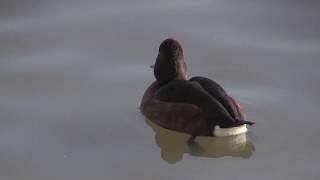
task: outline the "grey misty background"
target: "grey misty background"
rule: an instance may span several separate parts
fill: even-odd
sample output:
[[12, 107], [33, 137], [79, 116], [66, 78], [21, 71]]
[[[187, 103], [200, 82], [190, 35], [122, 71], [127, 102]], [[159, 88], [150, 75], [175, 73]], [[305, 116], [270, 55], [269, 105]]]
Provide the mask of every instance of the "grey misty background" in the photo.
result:
[[[0, 3], [0, 180], [37, 179], [175, 179], [291, 179], [319, 179], [319, 155], [320, 149], [319, 112], [320, 23], [320, 1], [281, 0], [277, 1], [251, 0], [198, 0], [149, 1], [135, 0], [131, 1], [75, 0], [8, 0]], [[145, 89], [154, 80], [150, 66], [155, 59], [160, 42], [167, 37], [177, 38], [183, 45], [190, 75], [200, 75], [215, 79], [242, 102], [250, 120], [257, 122], [256, 126], [250, 128], [251, 141], [256, 151], [248, 158], [231, 157], [209, 158], [194, 156], [185, 153], [173, 164], [168, 163], [161, 144], [155, 139], [155, 132], [144, 120], [138, 109], [140, 99]], [[184, 148], [169, 139], [166, 145], [175, 147], [173, 151]]]

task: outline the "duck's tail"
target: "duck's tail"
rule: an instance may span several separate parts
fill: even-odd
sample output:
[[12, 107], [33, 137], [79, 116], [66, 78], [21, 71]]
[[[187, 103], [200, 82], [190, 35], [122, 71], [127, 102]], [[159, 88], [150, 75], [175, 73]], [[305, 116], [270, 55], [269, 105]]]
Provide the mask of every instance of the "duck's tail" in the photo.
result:
[[255, 122], [242, 120], [242, 123], [245, 124], [250, 125], [251, 126], [255, 124]]
[[235, 127], [240, 126], [246, 124], [246, 125], [250, 125], [251, 126], [255, 124], [255, 123], [251, 121], [242, 120], [234, 119], [237, 121], [233, 123], [232, 126]]

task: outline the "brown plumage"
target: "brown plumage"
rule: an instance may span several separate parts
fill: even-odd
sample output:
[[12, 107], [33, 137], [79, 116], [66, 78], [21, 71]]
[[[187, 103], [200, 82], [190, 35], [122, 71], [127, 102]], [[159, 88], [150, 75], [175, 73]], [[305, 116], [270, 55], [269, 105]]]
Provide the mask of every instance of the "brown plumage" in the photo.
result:
[[183, 50], [180, 44], [175, 39], [167, 39], [161, 43], [154, 68], [154, 74], [156, 81], [150, 85], [144, 94], [142, 99], [140, 108], [142, 112], [148, 119], [165, 128], [187, 133], [193, 136], [213, 136], [214, 127], [228, 128], [237, 127], [246, 124], [252, 125], [254, 123], [244, 120], [244, 114], [239, 102], [232, 97], [228, 95], [224, 89], [220, 85], [214, 81], [204, 77], [194, 77], [188, 80], [186, 75], [187, 69], [183, 56]]

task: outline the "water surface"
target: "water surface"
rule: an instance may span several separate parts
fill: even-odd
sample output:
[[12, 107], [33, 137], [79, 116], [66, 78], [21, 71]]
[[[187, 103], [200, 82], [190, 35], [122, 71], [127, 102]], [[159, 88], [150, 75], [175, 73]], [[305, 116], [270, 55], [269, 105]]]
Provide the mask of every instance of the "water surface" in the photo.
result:
[[[198, 179], [297, 179], [319, 179], [320, 126], [319, 112], [320, 47], [319, 2], [313, 1], [213, 0], [193, 1], [189, 0], [159, 1], [111, 1], [93, 0], [89, 2], [76, 0], [41, 1], [31, 0], [19, 1], [9, 0], [0, 4], [0, 174], [1, 180], [35, 179], [96, 179], [162, 179], [189, 180]], [[200, 75], [212, 78], [219, 82], [243, 104], [249, 120], [257, 123], [246, 136], [224, 139], [198, 138], [199, 147], [189, 147], [184, 143], [188, 136], [159, 128], [141, 115], [138, 108], [143, 92], [154, 79], [149, 65], [154, 62], [159, 44], [167, 37], [173, 37], [182, 42], [190, 75]]]

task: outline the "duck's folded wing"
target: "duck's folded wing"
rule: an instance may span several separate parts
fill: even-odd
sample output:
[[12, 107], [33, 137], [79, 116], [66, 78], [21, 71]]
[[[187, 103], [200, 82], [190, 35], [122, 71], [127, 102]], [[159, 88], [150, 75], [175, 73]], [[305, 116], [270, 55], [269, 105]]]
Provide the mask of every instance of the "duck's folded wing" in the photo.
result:
[[238, 120], [243, 120], [243, 122], [246, 118], [245, 114], [242, 107], [240, 105], [239, 101], [233, 97], [229, 95], [229, 97], [231, 101], [234, 105], [236, 108], [237, 113], [237, 117], [236, 118], [240, 119]]
[[221, 103], [228, 112], [234, 119], [243, 120], [244, 120], [244, 114], [240, 106], [240, 105], [235, 99], [228, 95], [221, 85], [220, 85], [216, 82], [210, 79], [203, 77], [194, 77], [189, 80], [200, 84], [202, 88], [204, 88], [207, 92]]
[[203, 129], [203, 127], [206, 127], [206, 122], [205, 117], [202, 110], [196, 106], [191, 104], [180, 103], [166, 102], [162, 101], [152, 98], [144, 104], [144, 105], [141, 109], [142, 113], [150, 120], [154, 122], [162, 127], [169, 129], [187, 133], [191, 134], [200, 133], [199, 135], [212, 135], [212, 130], [208, 129]]
[[207, 120], [209, 126], [213, 128], [214, 126], [218, 125], [225, 128], [237, 126], [244, 123], [240, 121], [235, 119], [230, 115], [226, 109], [216, 98], [212, 96], [197, 82], [188, 81], [182, 80], [177, 80], [169, 83], [163, 86], [155, 93], [154, 98], [161, 101], [175, 103], [191, 104], [196, 106], [202, 110], [206, 116]]
[[244, 124], [245, 122], [236, 120], [232, 118], [223, 105], [207, 92], [199, 83], [190, 81], [180, 80], [176, 80], [163, 85], [157, 85], [157, 83], [152, 84], [147, 90], [143, 98], [141, 105], [141, 110], [149, 119], [166, 128], [186, 132], [192, 134], [196, 133], [204, 135], [210, 135], [214, 126], [218, 125], [223, 128], [234, 127]]
[[213, 97], [203, 88], [196, 82], [187, 81], [183, 80], [176, 80], [168, 83], [157, 90], [155, 94], [154, 93], [154, 98], [159, 99], [157, 100], [168, 102], [179, 103], [192, 104], [197, 106], [205, 112], [206, 114], [214, 116], [226, 116], [231, 117], [227, 111], [221, 103], [219, 102]]
[[[154, 96], [159, 89], [161, 89], [159, 84], [157, 82], [153, 82], [147, 89], [144, 94], [140, 105], [140, 109], [143, 114], [149, 119], [159, 125], [163, 127], [168, 129], [180, 131], [192, 134], [200, 128], [204, 126], [205, 121], [203, 112], [200, 108], [195, 105], [184, 103], [167, 102], [158, 100], [157, 98], [154, 98]], [[202, 132], [202, 135], [210, 135], [211, 131], [206, 132]]]
[[160, 87], [159, 83], [157, 83], [156, 81], [154, 82], [148, 87], [143, 96], [140, 104], [140, 109], [142, 109], [146, 103], [146, 102], [150, 100], [154, 94]]

